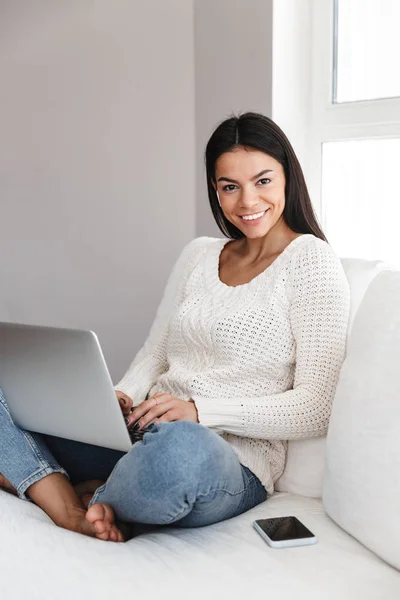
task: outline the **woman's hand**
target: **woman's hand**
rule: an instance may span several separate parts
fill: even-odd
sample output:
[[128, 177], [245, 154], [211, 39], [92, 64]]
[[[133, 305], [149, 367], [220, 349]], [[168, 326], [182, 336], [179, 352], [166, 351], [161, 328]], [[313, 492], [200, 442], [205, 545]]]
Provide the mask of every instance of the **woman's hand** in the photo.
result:
[[124, 416], [128, 416], [130, 413], [133, 406], [133, 402], [131, 398], [122, 392], [118, 390], [116, 390], [116, 395], [120, 405], [121, 410]]
[[135, 431], [144, 429], [150, 422], [168, 422], [182, 420], [198, 422], [198, 416], [196, 407], [193, 400], [187, 401], [162, 392], [158, 392], [148, 399], [144, 401], [135, 408], [129, 416], [127, 424], [128, 430], [135, 422], [139, 427], [135, 427]]

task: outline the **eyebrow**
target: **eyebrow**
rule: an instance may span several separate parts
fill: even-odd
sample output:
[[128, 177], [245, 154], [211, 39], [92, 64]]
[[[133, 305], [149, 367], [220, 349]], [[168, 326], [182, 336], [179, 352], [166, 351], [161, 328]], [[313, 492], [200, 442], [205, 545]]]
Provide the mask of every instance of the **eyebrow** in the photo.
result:
[[[260, 172], [251, 178], [251, 180], [255, 180], [265, 174], [273, 171], [274, 170], [267, 169]], [[221, 177], [216, 181], [221, 182], [219, 181], [224, 181], [238, 184], [239, 182], [233, 179], [230, 179], [226, 177]]]

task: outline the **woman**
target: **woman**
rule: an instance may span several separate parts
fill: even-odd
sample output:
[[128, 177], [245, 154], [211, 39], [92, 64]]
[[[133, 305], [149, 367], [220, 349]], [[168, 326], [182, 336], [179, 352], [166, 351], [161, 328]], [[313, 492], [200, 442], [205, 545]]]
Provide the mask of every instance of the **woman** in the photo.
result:
[[172, 272], [148, 338], [121, 381], [115, 387], [129, 429], [149, 429], [127, 454], [21, 431], [11, 420], [4, 397], [0, 406], [0, 469], [5, 487], [41, 506], [58, 525], [106, 540], [123, 541], [123, 535], [114, 521], [114, 513], [121, 521], [185, 527], [203, 526], [233, 517], [263, 502], [274, 490], [274, 484], [284, 470], [287, 440], [322, 435], [327, 431], [331, 405], [345, 353], [350, 300], [349, 286], [339, 259], [329, 245], [316, 220], [299, 163], [284, 133], [269, 118], [252, 112], [225, 120], [213, 133], [206, 147], [206, 165], [209, 200], [215, 220], [226, 238], [199, 237], [185, 246]]

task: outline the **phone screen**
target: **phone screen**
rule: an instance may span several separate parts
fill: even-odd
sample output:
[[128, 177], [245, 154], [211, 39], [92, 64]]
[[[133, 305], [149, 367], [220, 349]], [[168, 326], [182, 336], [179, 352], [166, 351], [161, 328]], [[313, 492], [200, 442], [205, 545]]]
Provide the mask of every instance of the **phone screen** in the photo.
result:
[[276, 541], [280, 541], [298, 539], [314, 537], [314, 534], [308, 529], [295, 517], [291, 516], [287, 517], [282, 517], [257, 520], [256, 522], [271, 540]]

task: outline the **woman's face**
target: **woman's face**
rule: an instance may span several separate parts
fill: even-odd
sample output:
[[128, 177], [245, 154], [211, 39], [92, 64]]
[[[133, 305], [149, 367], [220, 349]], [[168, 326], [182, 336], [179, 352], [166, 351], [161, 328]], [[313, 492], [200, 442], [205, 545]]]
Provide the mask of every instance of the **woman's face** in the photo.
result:
[[[282, 165], [268, 154], [255, 150], [239, 147], [223, 154], [217, 159], [215, 171], [216, 179], [215, 188], [218, 193], [222, 210], [225, 217], [249, 238], [255, 238], [264, 237], [272, 227], [276, 225], [282, 215], [285, 204], [285, 177]], [[253, 220], [246, 220], [241, 217], [248, 215], [254, 215], [262, 212], [261, 217]]]

